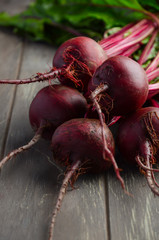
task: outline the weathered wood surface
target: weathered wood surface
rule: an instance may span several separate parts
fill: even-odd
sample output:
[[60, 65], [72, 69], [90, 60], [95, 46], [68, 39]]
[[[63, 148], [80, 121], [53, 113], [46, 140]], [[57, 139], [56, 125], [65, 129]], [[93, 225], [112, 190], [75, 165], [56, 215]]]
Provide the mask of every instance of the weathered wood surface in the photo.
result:
[[[127, 188], [134, 196], [133, 198], [125, 195], [113, 171], [110, 171], [108, 175], [92, 176], [81, 176], [76, 183], [77, 189], [73, 191], [68, 191], [66, 195], [56, 222], [54, 240], [117, 240], [151, 240], [149, 239], [158, 240], [159, 232], [159, 198], [154, 196], [149, 189], [144, 176], [140, 174], [138, 170], [123, 166], [124, 170], [122, 174], [125, 180]], [[0, 176], [0, 239], [7, 240], [46, 240], [48, 236], [48, 228], [52, 210], [55, 204], [62, 177], [61, 172], [53, 163], [51, 165], [52, 156], [48, 142], [42, 140], [29, 151], [23, 153], [10, 161], [3, 169]], [[15, 87], [10, 85], [0, 85], [0, 147], [1, 155], [4, 155], [13, 149], [18, 147], [29, 141], [34, 134], [29, 123], [28, 114], [29, 106], [37, 91], [46, 84], [41, 83], [36, 83], [28, 85]], [[0, 30], [0, 78], [24, 78], [40, 71], [47, 71], [51, 65], [53, 56], [56, 49], [45, 44], [33, 43], [19, 38], [6, 31]], [[13, 14], [25, 9], [30, 0], [21, 1], [13, 0], [0, 2], [0, 9], [8, 11]], [[116, 158], [119, 159], [119, 153]]]
[[[1, 191], [0, 196], [0, 239], [7, 240], [19, 240], [23, 239], [28, 240], [34, 239], [43, 240], [48, 238], [48, 228], [52, 210], [55, 204], [59, 188], [62, 180], [62, 176], [58, 179], [59, 174], [61, 173], [59, 169], [49, 162], [53, 159], [49, 148], [49, 144], [42, 140], [39, 143], [27, 152], [23, 153], [10, 161], [2, 170], [0, 178], [0, 187]], [[62, 208], [58, 216], [55, 229], [54, 240], [84, 240], [108, 239], [105, 197], [106, 188], [103, 176], [93, 176], [95, 177], [86, 176], [79, 179], [76, 184], [78, 188], [73, 191], [68, 191], [63, 203]], [[15, 87], [10, 85], [1, 85], [1, 99], [0, 103], [1, 115], [0, 114], [1, 152], [5, 154], [29, 141], [34, 134], [29, 123], [28, 114], [29, 106], [33, 98], [39, 89], [43, 87], [43, 83], [37, 83], [28, 85]], [[9, 33], [5, 32], [1, 30], [1, 39], [0, 43], [1, 51], [0, 60], [2, 64], [0, 66], [0, 78], [25, 78], [37, 72], [48, 70], [51, 65], [53, 56], [55, 52], [55, 48], [42, 44], [33, 43], [25, 41], [25, 42]], [[2, 9], [14, 13], [14, 8], [18, 4], [13, 4], [14, 0], [6, 3], [5, 0], [1, 5]], [[25, 7], [28, 1], [23, 1]], [[22, 8], [22, 1], [21, 6], [19, 10]]]
[[116, 240], [114, 239], [144, 240], [148, 240], [152, 239], [157, 240], [159, 236], [159, 198], [155, 196], [150, 190], [147, 184], [145, 177], [139, 173], [139, 168], [131, 168], [127, 167], [123, 167], [124, 173], [123, 175], [126, 183], [127, 188], [129, 192], [133, 194], [133, 198], [126, 196], [123, 192], [115, 178], [113, 173], [109, 175], [108, 182], [109, 180], [109, 211], [110, 223], [111, 239]]

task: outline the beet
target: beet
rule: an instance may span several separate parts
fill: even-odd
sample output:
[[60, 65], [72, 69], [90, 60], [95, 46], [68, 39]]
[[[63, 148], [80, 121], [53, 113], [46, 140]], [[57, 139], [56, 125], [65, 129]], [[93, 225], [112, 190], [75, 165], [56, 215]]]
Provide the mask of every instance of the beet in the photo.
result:
[[66, 121], [70, 119], [80, 117], [84, 117], [84, 115], [87, 110], [87, 104], [86, 100], [82, 94], [75, 89], [61, 85], [54, 85], [52, 86], [48, 86], [40, 90], [35, 97], [32, 102], [30, 106], [29, 115], [30, 122], [32, 127], [33, 127], [34, 131], [36, 131], [41, 127], [45, 126], [44, 127], [43, 137], [51, 140], [53, 132], [54, 132], [57, 127]]
[[[92, 119], [82, 119], [73, 119], [63, 124], [57, 128], [53, 136], [52, 141], [52, 148], [55, 159], [61, 164], [66, 166], [70, 165], [78, 159], [83, 163], [83, 167], [88, 167], [88, 171], [94, 172], [96, 173], [105, 171], [111, 164], [111, 161], [107, 155], [106, 160], [103, 159], [103, 148], [101, 130], [100, 124], [98, 120]], [[108, 147], [110, 151], [114, 154], [114, 142], [113, 137], [109, 129], [105, 126], [104, 131]]]
[[[97, 173], [105, 171], [111, 166], [114, 159], [114, 155], [115, 147], [113, 137], [108, 127], [104, 124], [104, 131], [106, 142], [107, 149], [105, 149], [105, 156], [103, 156], [103, 146], [102, 132], [99, 120], [93, 119], [80, 118], [78, 119], [73, 119], [66, 122], [59, 126], [55, 131], [52, 138], [52, 143], [51, 145], [54, 157], [57, 163], [67, 168], [65, 175], [59, 194], [55, 208], [53, 212], [49, 234], [49, 240], [53, 240], [53, 233], [56, 217], [59, 210], [67, 188], [69, 182], [73, 183], [77, 178], [79, 174], [86, 172]], [[120, 178], [120, 174], [118, 177]]]
[[79, 80], [80, 87], [81, 87], [86, 90], [87, 88], [88, 83], [90, 80], [93, 74], [100, 65], [107, 59], [105, 51], [102, 48], [97, 42], [90, 38], [82, 36], [78, 37], [72, 38], [63, 43], [57, 50], [53, 59], [53, 66], [58, 69], [60, 69], [64, 68], [68, 69], [68, 73], [63, 75], [59, 75], [59, 79], [62, 84], [69, 85], [73, 82], [67, 79], [69, 78], [74, 82], [74, 80], [77, 85]]
[[41, 139], [41, 137], [51, 140], [53, 133], [57, 127], [66, 121], [73, 118], [79, 117], [83, 117], [87, 109], [87, 102], [83, 95], [76, 90], [65, 86], [59, 85], [52, 86], [48, 86], [40, 90], [35, 97], [32, 102], [30, 106], [29, 114], [30, 122], [35, 132], [34, 136], [29, 142], [29, 143], [14, 150], [1, 160], [0, 165], [0, 170], [4, 164], [10, 159], [14, 156], [22, 152], [23, 151], [28, 149], [36, 143]]
[[0, 83], [15, 84], [25, 84], [34, 82], [47, 81], [55, 80], [57, 77], [61, 84], [72, 87], [85, 92], [87, 89], [88, 83], [92, 77], [93, 74], [98, 67], [107, 59], [107, 55], [101, 46], [97, 42], [90, 38], [84, 36], [80, 36], [68, 40], [61, 45], [57, 50], [53, 59], [53, 66], [49, 72], [43, 73], [38, 73], [34, 76], [26, 79], [16, 80], [0, 80]]
[[154, 172], [159, 171], [159, 169], [152, 168], [155, 166], [157, 160], [156, 158], [158, 153], [159, 147], [159, 108], [153, 107], [146, 107], [140, 109], [134, 113], [122, 120], [119, 127], [117, 140], [119, 149], [121, 153], [125, 158], [126, 161], [131, 165], [137, 163], [144, 172], [151, 190], [157, 195], [159, 195], [159, 187], [154, 176]]
[[[92, 80], [89, 82], [87, 96], [89, 96], [92, 91], [97, 91], [97, 97], [101, 92], [102, 94], [101, 100], [99, 103], [104, 112], [106, 116], [116, 116], [125, 115], [129, 113], [134, 111], [142, 106], [146, 100], [148, 95], [148, 83], [146, 74], [143, 68], [135, 61], [127, 57], [123, 56], [116, 56], [108, 59], [100, 66], [98, 68], [94, 74]], [[96, 95], [92, 93], [92, 98], [96, 98], [93, 96]]]

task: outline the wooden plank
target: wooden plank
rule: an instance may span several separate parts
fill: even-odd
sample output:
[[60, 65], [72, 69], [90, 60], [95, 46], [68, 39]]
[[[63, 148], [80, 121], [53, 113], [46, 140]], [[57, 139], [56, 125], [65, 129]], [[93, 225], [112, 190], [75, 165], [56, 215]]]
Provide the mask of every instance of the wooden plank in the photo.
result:
[[120, 165], [123, 170], [122, 175], [125, 181], [126, 185], [128, 191], [134, 195], [131, 197], [127, 196], [123, 191], [113, 171], [109, 173], [109, 178], [108, 176], [109, 184], [109, 200], [108, 198], [109, 204], [110, 228], [111, 240], [121, 240], [125, 239], [134, 240], [148, 240], [150, 239], [157, 240], [159, 235], [159, 230], [158, 226], [159, 218], [159, 200], [151, 191], [148, 186], [145, 178], [139, 171], [138, 167], [131, 167], [123, 163], [123, 159], [118, 152], [116, 158], [119, 159]]
[[7, 11], [8, 13], [13, 15], [16, 14], [17, 14], [23, 11], [27, 8], [31, 1], [32, 2], [35, 0], [25, 0], [21, 1], [17, 0], [1, 0], [0, 3], [0, 8], [1, 12], [3, 11]]
[[[39, 204], [43, 197], [41, 194], [38, 202], [34, 202], [34, 193], [36, 196], [36, 187], [34, 183], [38, 175], [38, 171], [41, 154], [37, 154], [39, 161], [34, 161], [34, 157], [36, 156], [36, 151], [31, 152], [31, 156], [24, 153], [20, 156], [18, 164], [12, 160], [8, 165], [2, 172], [1, 179], [1, 190], [3, 187], [3, 195], [1, 203], [1, 221], [0, 228], [1, 238], [6, 239], [12, 236], [12, 239], [21, 239], [27, 235], [27, 239], [34, 239], [35, 230], [37, 226], [36, 225], [36, 215], [39, 216], [34, 210], [34, 205], [40, 206]], [[19, 86], [16, 98], [16, 104], [17, 108], [14, 107], [12, 117], [14, 120], [11, 125], [8, 137], [8, 141], [6, 151], [7, 152], [25, 143], [33, 136], [33, 132], [31, 128], [29, 123], [28, 116], [29, 105], [34, 95], [40, 87], [40, 83], [36, 85]], [[36, 53], [35, 46], [34, 44], [31, 49], [27, 48], [24, 54], [23, 69], [24, 67], [26, 75], [22, 72], [20, 77], [24, 77], [29, 76], [33, 73], [40, 69], [44, 71], [44, 66], [42, 61], [40, 61], [40, 68], [38, 62], [39, 59]], [[50, 49], [44, 53], [42, 46], [36, 48], [42, 60], [44, 60], [47, 64], [46, 58], [49, 54]], [[24, 223], [24, 231], [22, 227], [25, 220], [30, 226], [30, 222], [35, 222], [35, 225], [33, 225], [33, 229], [34, 233], [32, 237], [32, 231], [28, 231], [28, 229]], [[44, 172], [46, 172], [46, 180], [48, 171], [42, 164]], [[32, 167], [31, 158], [35, 164], [36, 162], [36, 166]], [[40, 191], [44, 188], [43, 183], [40, 187]], [[26, 195], [29, 201], [30, 202], [25, 202]], [[25, 156], [28, 156], [28, 163], [26, 160]], [[32, 221], [29, 220], [31, 215]], [[29, 60], [27, 56], [31, 56]], [[43, 174], [41, 171], [39, 175]], [[27, 168], [29, 164], [30, 168]], [[30, 187], [31, 189], [30, 193], [29, 191]], [[2, 216], [6, 216], [4, 219]], [[30, 208], [31, 205], [33, 208]]]
[[[25, 237], [25, 240], [29, 240], [34, 239], [43, 240], [47, 238], [48, 228], [52, 210], [55, 203], [60, 185], [57, 179], [60, 172], [56, 167], [50, 164], [47, 160], [52, 159], [52, 155], [49, 149], [49, 143], [42, 141], [32, 149], [27, 152], [22, 154], [7, 164], [2, 173], [0, 187], [3, 191], [3, 195], [1, 199], [1, 212], [0, 216], [5, 216], [0, 222], [0, 231], [2, 239], [7, 239], [9, 235], [14, 239], [19, 240]], [[73, 191], [69, 191], [65, 199], [61, 210], [58, 216], [55, 231], [55, 239], [61, 240], [63, 239], [70, 240], [74, 239], [79, 240], [83, 239], [90, 240], [95, 240], [99, 237], [108, 240], [107, 233], [106, 211], [105, 200], [105, 189], [103, 177], [89, 177], [81, 178], [77, 183], [78, 189]], [[6, 153], [15, 148], [26, 143], [33, 136], [33, 132], [30, 126], [28, 116], [29, 105], [34, 95], [44, 84], [42, 83], [37, 83], [18, 87], [7, 143]], [[56, 49], [42, 44], [33, 44], [29, 43], [25, 48], [23, 61], [22, 65], [21, 76], [26, 77], [36, 72], [47, 70], [52, 61], [52, 57]]]
[[[20, 63], [21, 57], [22, 43], [20, 40], [8, 33], [9, 34], [1, 32], [0, 33], [0, 54], [1, 52], [0, 59], [0, 77], [1, 79], [6, 78], [16, 78], [18, 74]], [[3, 146], [4, 136], [7, 126], [8, 122], [8, 118], [9, 118], [15, 91], [15, 86], [8, 85], [1, 85], [0, 90], [0, 94], [1, 98], [0, 105], [1, 112], [0, 117], [0, 132], [1, 136], [0, 141], [0, 151], [2, 151]], [[10, 40], [12, 37], [12, 41]]]
[[[18, 156], [7, 164], [1, 173], [0, 186], [1, 191], [0, 218], [0, 239], [4, 239], [21, 240], [23, 237], [25, 240], [38, 239], [47, 239], [47, 234], [51, 212], [56, 200], [60, 185], [57, 178], [60, 172], [54, 165], [49, 162], [52, 158], [48, 143], [41, 141], [33, 149]], [[63, 239], [72, 239], [79, 240], [83, 239], [90, 240], [96, 240], [97, 238], [108, 239], [106, 215], [105, 196], [105, 188], [103, 176], [86, 176], [79, 179], [77, 183], [78, 189], [68, 192], [64, 201], [61, 211], [58, 216], [55, 231], [55, 235], [54, 239], [62, 240]], [[7, 153], [12, 149], [24, 144], [34, 135], [29, 123], [28, 114], [29, 105], [34, 95], [44, 84], [33, 84], [35, 85], [19, 86], [17, 93], [11, 121], [5, 153]], [[33, 44], [29, 43], [25, 48], [23, 62], [20, 77], [27, 77], [36, 72], [46, 70], [51, 63], [53, 54], [55, 49], [49, 47], [41, 44]], [[23, 10], [27, 4], [27, 0], [20, 2], [15, 0], [5, 1], [1, 0], [1, 11], [8, 11], [11, 15]], [[7, 75], [3, 69], [3, 77], [7, 78], [16, 78], [11, 70], [11, 75]], [[11, 69], [14, 68], [13, 59], [11, 59]], [[3, 49], [8, 48], [4, 41]], [[11, 86], [5, 86], [4, 89], [11, 88]], [[8, 108], [5, 112], [8, 113]], [[16, 61], [14, 62], [17, 67]]]
[[[11, 33], [8, 31], [3, 29], [3, 32], [0, 27], [0, 78], [3, 79], [16, 79], [18, 76], [20, 68], [22, 57], [23, 46], [23, 42]], [[1, 113], [0, 118], [0, 131], [1, 135], [0, 142], [0, 157], [3, 153], [3, 149], [5, 142], [5, 133], [7, 133], [7, 130], [14, 100], [15, 93], [16, 91], [16, 87], [11, 85], [1, 85], [0, 92], [1, 99], [0, 104]], [[26, 0], [22, 1], [19, 5], [19, 1], [15, 0], [11, 0], [5, 1], [1, 0], [0, 7], [1, 11], [6, 11], [10, 13], [11, 14], [18, 13], [25, 9], [31, 0]]]
[[107, 239], [108, 239], [106, 216], [105, 195], [104, 196], [105, 188], [103, 181], [103, 177], [96, 176], [85, 176], [80, 179], [76, 185], [80, 187], [76, 191], [70, 192], [66, 196], [65, 200], [60, 213], [57, 220], [57, 224], [55, 230], [55, 239], [78, 240], [87, 239], [85, 240]]

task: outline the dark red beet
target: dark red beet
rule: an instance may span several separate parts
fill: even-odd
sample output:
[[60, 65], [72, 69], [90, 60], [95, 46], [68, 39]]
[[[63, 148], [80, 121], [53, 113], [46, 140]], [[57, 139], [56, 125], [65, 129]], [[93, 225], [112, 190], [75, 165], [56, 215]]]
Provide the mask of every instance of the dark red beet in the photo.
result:
[[76, 88], [81, 91], [86, 91], [87, 89], [88, 83], [92, 77], [93, 74], [99, 65], [100, 66], [107, 58], [106, 54], [103, 49], [97, 42], [90, 38], [82, 36], [81, 36], [70, 39], [62, 44], [58, 49], [53, 59], [53, 67], [49, 72], [45, 73], [39, 73], [35, 76], [27, 79], [19, 80], [0, 80], [0, 83], [15, 84], [24, 84], [33, 82], [53, 80], [57, 77], [63, 85], [70, 86]]
[[[83, 168], [89, 168], [85, 170], [93, 172], [104, 172], [111, 164], [110, 156], [106, 156], [106, 160], [103, 159], [103, 146], [101, 129], [99, 120], [91, 119], [82, 119], [73, 119], [65, 123], [58, 127], [53, 135], [52, 142], [52, 148], [55, 159], [61, 164], [65, 166], [71, 166], [72, 163], [78, 160], [80, 160], [83, 165]], [[108, 127], [105, 124], [104, 128], [104, 132], [108, 147], [110, 151], [114, 154], [114, 142], [113, 137]]]
[[96, 173], [102, 172], [108, 169], [111, 165], [113, 160], [114, 150], [114, 142], [113, 137], [108, 127], [104, 124], [104, 132], [106, 141], [107, 149], [105, 149], [105, 159], [103, 156], [103, 146], [102, 132], [99, 120], [82, 118], [83, 119], [73, 119], [66, 122], [59, 126], [55, 131], [52, 138], [52, 149], [55, 160], [60, 164], [67, 167], [67, 171], [61, 187], [55, 208], [52, 214], [52, 218], [51, 223], [49, 234], [49, 240], [53, 240], [53, 231], [56, 218], [58, 210], [59, 210], [69, 182], [74, 182], [78, 176], [80, 174], [84, 172], [91, 172]]
[[[88, 91], [86, 95], [87, 97], [89, 96], [98, 114], [101, 124], [102, 129], [105, 121], [110, 125], [111, 125], [118, 120], [117, 116], [122, 116], [134, 111], [139, 108], [143, 105], [147, 98], [148, 92], [148, 83], [145, 71], [143, 69], [138, 63], [131, 59], [127, 57], [123, 56], [117, 56], [110, 58], [104, 62], [101, 66], [99, 66], [94, 74], [92, 79], [89, 83], [88, 87]], [[103, 144], [105, 142], [103, 134]]]
[[56, 128], [63, 123], [68, 120], [79, 117], [84, 117], [84, 115], [87, 110], [87, 104], [86, 100], [82, 94], [76, 90], [72, 88], [60, 85], [51, 85], [53, 86], [48, 86], [40, 90], [35, 97], [32, 102], [30, 106], [29, 115], [31, 125], [36, 132], [40, 127], [44, 127], [43, 137], [50, 139], [52, 138], [52, 135]]
[[70, 60], [71, 60], [71, 56], [84, 63], [88, 66], [90, 72], [91, 72], [92, 75], [98, 67], [106, 60], [106, 54], [98, 43], [92, 39], [87, 37], [81, 36], [70, 39], [62, 44], [57, 50], [53, 59], [53, 64], [56, 68], [60, 68], [68, 65]]
[[119, 127], [117, 140], [119, 149], [122, 154], [125, 158], [130, 164], [134, 164], [138, 163], [141, 168], [145, 171], [148, 183], [151, 189], [155, 194], [159, 195], [158, 185], [157, 184], [154, 176], [154, 172], [159, 170], [151, 167], [157, 162], [155, 158], [159, 149], [159, 108], [153, 107], [145, 107], [147, 108], [142, 108], [135, 113], [123, 119]]
[[[62, 84], [69, 85], [74, 82], [74, 83], [79, 84], [85, 91], [87, 88], [88, 82], [89, 82], [93, 74], [100, 65], [107, 59], [105, 51], [102, 48], [97, 42], [90, 38], [82, 36], [78, 37], [77, 37], [70, 39], [62, 44], [57, 50], [53, 59], [53, 66], [58, 69], [62, 69], [63, 68], [67, 69], [68, 74], [60, 75], [59, 74], [59, 79]], [[69, 77], [71, 81], [68, 80]]]
[[[89, 82], [87, 95], [90, 95], [92, 91], [94, 91], [98, 86], [98, 91], [100, 94], [102, 91], [102, 96], [101, 101], [99, 101], [100, 106], [105, 110], [106, 115], [116, 116], [125, 115], [139, 108], [143, 105], [147, 98], [148, 92], [148, 83], [146, 74], [142, 67], [135, 61], [127, 57], [123, 56], [116, 56], [111, 58], [110, 58], [103, 63], [96, 71], [93, 76], [92, 80]], [[104, 92], [101, 87], [101, 92], [100, 91], [100, 87], [105, 86]]]
[[47, 139], [51, 140], [53, 133], [58, 126], [68, 120], [74, 118], [79, 117], [83, 117], [87, 109], [87, 104], [86, 100], [83, 95], [76, 90], [65, 86], [59, 85], [51, 85], [53, 86], [48, 86], [40, 90], [35, 97], [32, 102], [30, 106], [29, 116], [31, 125], [35, 131], [35, 135], [34, 136], [29, 143], [14, 150], [1, 160], [0, 165], [0, 170], [4, 164], [11, 158], [21, 152], [28, 149], [32, 146], [37, 142], [38, 142], [41, 137], [47, 138]]

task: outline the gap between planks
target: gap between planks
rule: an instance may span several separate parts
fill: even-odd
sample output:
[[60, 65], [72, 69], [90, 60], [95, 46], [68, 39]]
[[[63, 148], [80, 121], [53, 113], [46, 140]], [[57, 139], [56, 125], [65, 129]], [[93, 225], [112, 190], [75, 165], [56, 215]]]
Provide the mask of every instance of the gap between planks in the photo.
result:
[[104, 182], [105, 196], [105, 201], [106, 217], [106, 223], [107, 235], [107, 239], [110, 240], [111, 240], [111, 236], [110, 225], [110, 214], [109, 201], [109, 197], [108, 182], [108, 174], [106, 173], [103, 178], [104, 178]]
[[[13, 109], [15, 101], [17, 89], [17, 85], [16, 84], [13, 90], [12, 102], [10, 107], [8, 116], [7, 121], [6, 128], [4, 134], [4, 138], [2, 144], [2, 149], [0, 154], [0, 158], [1, 160], [4, 156], [6, 145], [7, 140], [10, 126], [11, 119], [12, 117]], [[21, 49], [19, 56], [19, 60], [15, 76], [17, 80], [20, 76], [21, 68], [24, 54], [25, 42], [26, 41], [22, 40], [22, 44]]]

